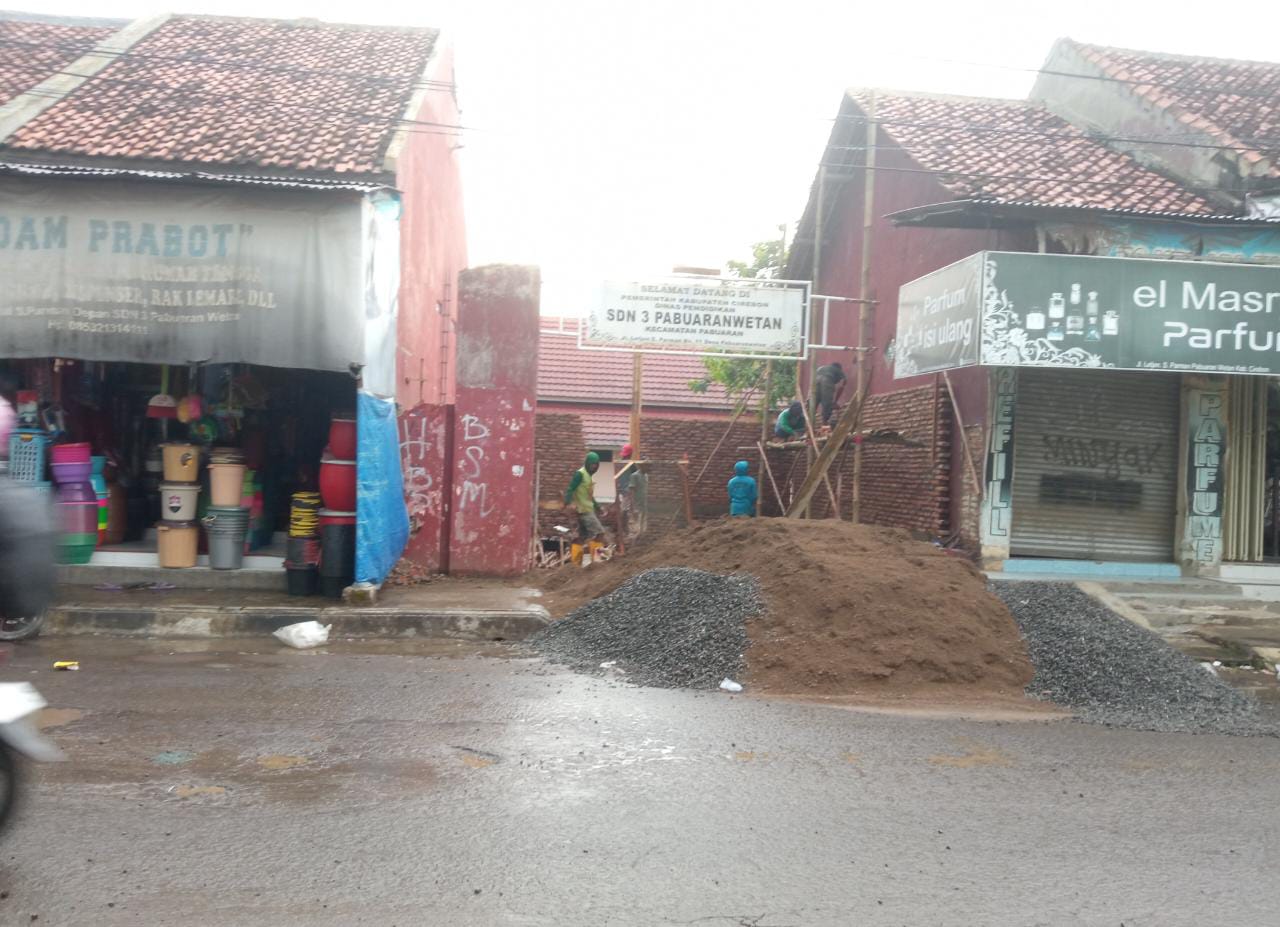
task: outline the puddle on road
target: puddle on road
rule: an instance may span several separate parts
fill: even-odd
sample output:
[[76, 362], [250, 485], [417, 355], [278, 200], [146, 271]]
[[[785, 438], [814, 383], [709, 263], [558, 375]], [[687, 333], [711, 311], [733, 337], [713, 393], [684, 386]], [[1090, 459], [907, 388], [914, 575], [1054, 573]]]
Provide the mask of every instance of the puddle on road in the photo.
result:
[[930, 765], [955, 768], [1000, 767], [1009, 767], [1014, 765], [1014, 759], [999, 749], [963, 739], [956, 742], [966, 751], [957, 755], [935, 755], [928, 758]]
[[84, 710], [69, 708], [45, 708], [38, 712], [36, 718], [36, 726], [41, 730], [61, 727], [81, 719], [85, 714]]
[[268, 755], [260, 757], [256, 760], [257, 764], [267, 770], [284, 770], [308, 764], [310, 760], [304, 756], [294, 755]]

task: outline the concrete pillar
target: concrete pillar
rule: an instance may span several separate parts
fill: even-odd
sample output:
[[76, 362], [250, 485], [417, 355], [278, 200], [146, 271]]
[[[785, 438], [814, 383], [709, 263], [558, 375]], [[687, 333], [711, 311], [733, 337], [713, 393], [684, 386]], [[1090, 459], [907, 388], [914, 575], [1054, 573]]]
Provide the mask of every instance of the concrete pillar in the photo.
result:
[[452, 498], [449, 573], [464, 575], [517, 575], [528, 567], [534, 528], [534, 437], [536, 405], [540, 280], [536, 267], [493, 265], [463, 271], [459, 276], [457, 335], [457, 381], [453, 436]]
[[985, 482], [980, 516], [981, 558], [984, 570], [1000, 570], [1010, 555], [1012, 512], [1013, 448], [1014, 413], [1017, 387], [1016, 367], [1000, 367], [992, 370], [991, 406], [989, 413], [990, 430], [984, 470]]
[[1209, 576], [1218, 575], [1223, 553], [1223, 492], [1225, 467], [1228, 382], [1226, 376], [1187, 374], [1182, 377], [1182, 419], [1180, 427], [1176, 546], [1177, 560], [1184, 574]]

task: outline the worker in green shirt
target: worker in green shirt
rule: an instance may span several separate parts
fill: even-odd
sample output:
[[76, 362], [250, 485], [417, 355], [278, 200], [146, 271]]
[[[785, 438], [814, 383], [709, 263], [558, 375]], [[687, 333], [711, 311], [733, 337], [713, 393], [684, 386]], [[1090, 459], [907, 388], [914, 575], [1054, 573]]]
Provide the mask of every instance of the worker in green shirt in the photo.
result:
[[775, 437], [786, 441], [804, 433], [805, 427], [803, 406], [799, 401], [795, 401], [779, 415], [775, 428]]
[[586, 453], [584, 466], [575, 471], [564, 497], [565, 507], [577, 511], [580, 540], [585, 544], [591, 541], [604, 541], [606, 532], [598, 514], [599, 506], [594, 497], [594, 475], [599, 467], [599, 456], [595, 451]]

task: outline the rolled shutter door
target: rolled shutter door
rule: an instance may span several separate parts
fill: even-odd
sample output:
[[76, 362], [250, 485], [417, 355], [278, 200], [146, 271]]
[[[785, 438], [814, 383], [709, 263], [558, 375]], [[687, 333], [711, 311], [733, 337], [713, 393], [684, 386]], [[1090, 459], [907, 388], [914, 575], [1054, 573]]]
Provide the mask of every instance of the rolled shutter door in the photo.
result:
[[1176, 374], [1021, 369], [1019, 373], [1014, 419], [1012, 555], [1020, 556], [1168, 562], [1172, 559], [1175, 516], [1180, 379]]

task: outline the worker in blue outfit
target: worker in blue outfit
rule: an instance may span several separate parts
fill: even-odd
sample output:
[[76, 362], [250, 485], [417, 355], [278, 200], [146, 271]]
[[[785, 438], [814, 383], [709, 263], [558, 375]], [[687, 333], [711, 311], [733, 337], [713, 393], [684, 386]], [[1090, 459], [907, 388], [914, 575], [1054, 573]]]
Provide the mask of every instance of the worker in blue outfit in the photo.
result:
[[756, 513], [756, 505], [758, 493], [756, 480], [748, 474], [749, 466], [747, 461], [743, 460], [735, 464], [735, 476], [728, 481], [728, 493], [730, 506], [729, 515], [735, 517], [754, 517]]

